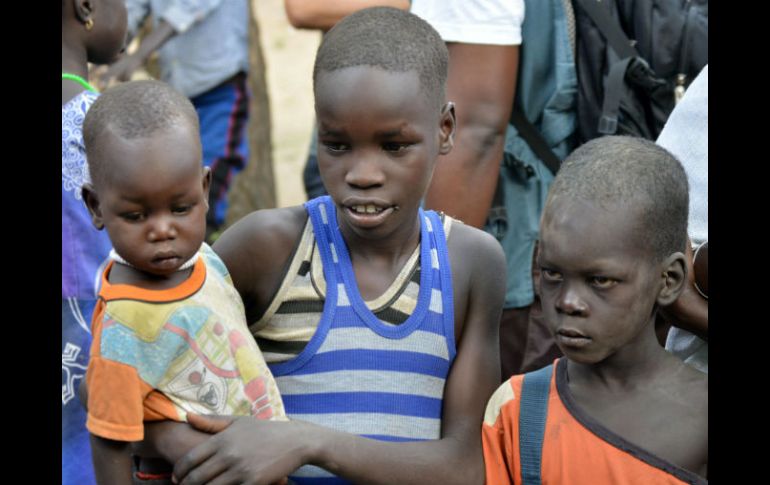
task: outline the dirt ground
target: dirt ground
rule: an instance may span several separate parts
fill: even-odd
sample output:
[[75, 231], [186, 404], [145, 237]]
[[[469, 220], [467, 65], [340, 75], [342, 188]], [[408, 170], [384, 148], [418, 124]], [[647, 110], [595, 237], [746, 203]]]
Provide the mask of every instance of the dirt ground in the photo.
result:
[[276, 184], [278, 207], [284, 207], [303, 203], [306, 197], [302, 181], [302, 173], [310, 140], [310, 135], [314, 118], [312, 86], [312, 71], [315, 53], [322, 35], [317, 31], [295, 29], [288, 23], [282, 0], [257, 0], [256, 4], [262, 44], [267, 70], [267, 81], [271, 107], [273, 161]]

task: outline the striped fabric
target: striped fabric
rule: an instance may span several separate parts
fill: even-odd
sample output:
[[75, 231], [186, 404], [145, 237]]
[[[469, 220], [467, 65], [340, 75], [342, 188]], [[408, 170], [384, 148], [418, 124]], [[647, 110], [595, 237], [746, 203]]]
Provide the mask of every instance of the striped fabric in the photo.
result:
[[[295, 358], [305, 347], [314, 334], [322, 314], [326, 290], [326, 284], [323, 274], [323, 267], [314, 235], [312, 223], [309, 218], [282, 284], [262, 318], [250, 327], [268, 363], [284, 362]], [[365, 301], [366, 305], [379, 320], [386, 324], [401, 325], [415, 309], [419, 292], [421, 275], [419, 246], [417, 247], [391, 285], [383, 294], [371, 301]], [[453, 222], [451, 217], [441, 214], [445, 234], [447, 238]]]
[[[420, 278], [415, 307], [399, 325], [384, 322], [368, 308], [359, 293], [347, 248], [337, 225], [335, 208], [329, 197], [325, 196], [306, 203], [323, 265], [326, 303], [316, 330], [302, 351], [289, 361], [270, 364], [290, 419], [301, 419], [338, 430], [384, 441], [414, 441], [440, 438], [442, 403], [445, 381], [455, 354], [452, 290], [445, 235], [440, 217], [434, 212], [420, 210], [421, 238], [419, 253]], [[318, 467], [304, 466], [289, 478], [297, 483], [348, 483]]]

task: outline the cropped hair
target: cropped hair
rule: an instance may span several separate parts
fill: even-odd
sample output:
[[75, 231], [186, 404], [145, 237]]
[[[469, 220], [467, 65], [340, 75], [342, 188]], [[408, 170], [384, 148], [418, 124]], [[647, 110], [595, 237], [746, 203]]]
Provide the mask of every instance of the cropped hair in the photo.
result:
[[415, 71], [419, 77], [421, 88], [435, 106], [439, 109], [444, 102], [448, 67], [448, 52], [445, 44], [436, 30], [422, 19], [411, 13], [391, 7], [373, 7], [358, 11], [346, 17], [338, 23], [324, 36], [317, 53], [314, 67], [313, 78], [315, 84], [321, 72], [331, 72], [349, 67], [364, 66], [376, 67], [388, 72], [404, 72]]
[[83, 135], [91, 178], [96, 182], [102, 181], [105, 170], [101, 163], [104, 157], [98, 156], [100, 139], [106, 130], [125, 139], [148, 138], [172, 126], [185, 123], [197, 134], [199, 130], [199, 120], [194, 107], [188, 98], [165, 83], [152, 80], [142, 80], [123, 83], [108, 89], [99, 96], [88, 111], [83, 124]]
[[684, 252], [687, 239], [687, 231], [689, 192], [686, 174], [680, 162], [667, 150], [651, 141], [645, 139], [625, 136], [606, 136], [589, 141], [567, 157], [554, 180], [547, 199], [545, 211], [549, 210], [557, 199], [580, 199], [595, 203], [606, 209], [622, 204], [639, 208], [637, 226], [656, 260], [660, 261], [674, 252]]

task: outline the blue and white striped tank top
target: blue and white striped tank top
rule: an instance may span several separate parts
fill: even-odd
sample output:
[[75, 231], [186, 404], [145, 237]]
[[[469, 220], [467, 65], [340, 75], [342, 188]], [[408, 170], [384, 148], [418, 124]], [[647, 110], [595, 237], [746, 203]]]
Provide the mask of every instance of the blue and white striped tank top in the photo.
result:
[[[398, 325], [382, 322], [369, 310], [360, 294], [347, 248], [338, 227], [335, 208], [330, 198], [326, 196], [305, 203], [321, 255], [327, 291], [322, 315], [317, 330], [303, 351], [295, 359], [270, 366], [279, 388], [289, 419], [300, 419], [338, 430], [384, 441], [413, 441], [439, 439], [441, 431], [442, 402], [446, 378], [456, 353], [454, 336], [453, 294], [446, 240], [439, 215], [432, 211], [419, 211], [421, 226], [420, 255], [421, 275], [417, 305], [407, 320]], [[318, 467], [308, 465], [297, 470], [289, 477], [295, 483], [320, 484], [350, 483]]]

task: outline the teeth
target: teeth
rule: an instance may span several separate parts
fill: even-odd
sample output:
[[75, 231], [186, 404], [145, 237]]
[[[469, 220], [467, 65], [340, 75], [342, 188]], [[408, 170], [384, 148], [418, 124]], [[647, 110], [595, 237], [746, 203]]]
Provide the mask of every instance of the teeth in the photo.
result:
[[354, 212], [362, 214], [375, 214], [380, 212], [384, 209], [379, 208], [371, 203], [367, 205], [361, 205], [351, 206], [351, 208]]

